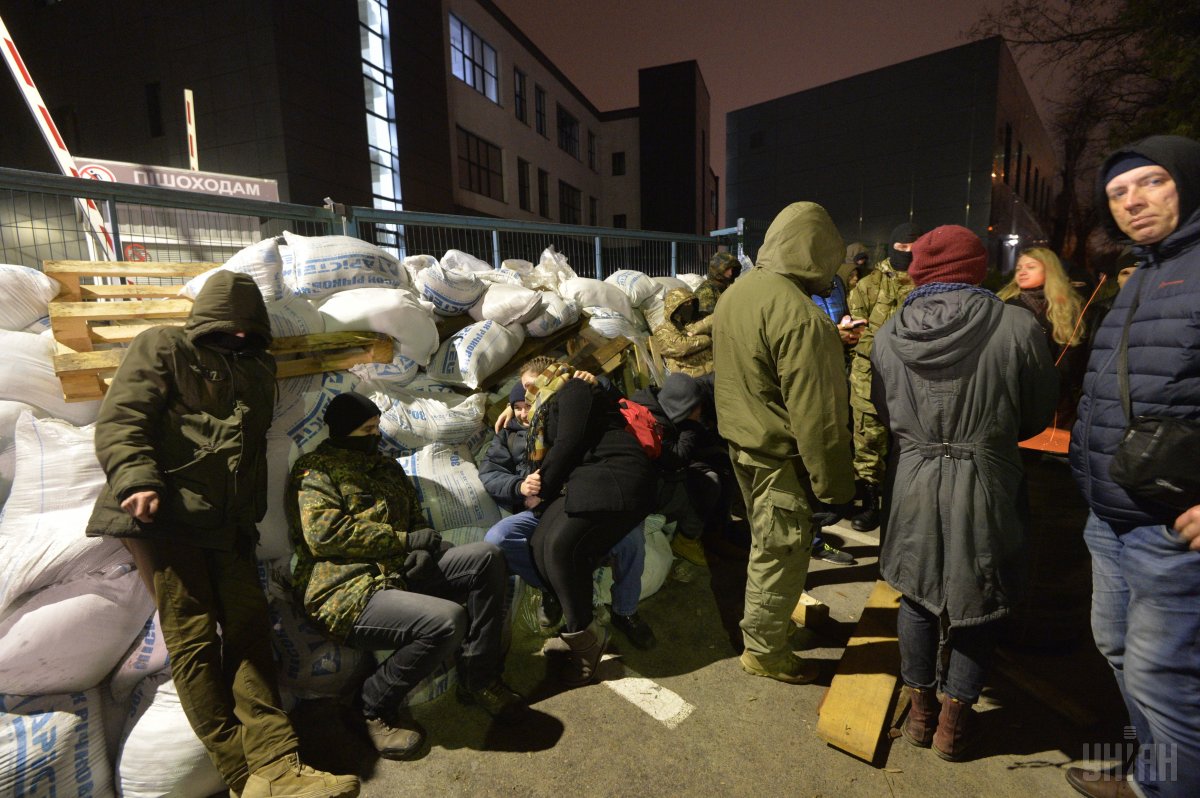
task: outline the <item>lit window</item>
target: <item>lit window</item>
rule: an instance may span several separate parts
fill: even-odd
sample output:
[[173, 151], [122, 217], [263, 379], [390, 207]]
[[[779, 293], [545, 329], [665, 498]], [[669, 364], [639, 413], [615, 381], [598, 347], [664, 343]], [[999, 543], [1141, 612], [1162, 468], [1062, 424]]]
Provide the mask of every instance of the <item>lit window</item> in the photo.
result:
[[453, 75], [493, 101], [499, 104], [496, 51], [454, 15], [450, 13], [451, 67]]

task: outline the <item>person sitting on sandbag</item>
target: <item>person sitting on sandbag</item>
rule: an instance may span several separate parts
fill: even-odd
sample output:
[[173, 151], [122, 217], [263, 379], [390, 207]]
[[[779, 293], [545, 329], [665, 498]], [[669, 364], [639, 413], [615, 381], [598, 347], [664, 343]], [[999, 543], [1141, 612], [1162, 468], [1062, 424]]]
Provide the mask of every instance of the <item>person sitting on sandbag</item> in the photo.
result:
[[[514, 513], [495, 524], [487, 533], [484, 540], [499, 547], [504, 554], [510, 571], [541, 592], [542, 599], [538, 614], [539, 623], [545, 630], [557, 626], [562, 616], [562, 605], [534, 567], [528, 542], [539, 522], [529, 505], [540, 488], [540, 475], [531, 471], [527, 450], [530, 405], [527, 401], [527, 387], [547, 368], [558, 361], [542, 355], [524, 364], [509, 397], [509, 407], [513, 412], [512, 417], [496, 435], [479, 465], [479, 477], [490, 496], [502, 507]], [[637, 612], [645, 559], [645, 541], [643, 525], [639, 523], [614, 545], [608, 554], [613, 560], [611, 623], [638, 648], [645, 650], [655, 646], [656, 638], [652, 629]]]
[[451, 547], [427, 524], [413, 483], [395, 460], [379, 452], [379, 410], [367, 397], [351, 392], [335, 396], [324, 413], [330, 436], [314, 451], [297, 460], [288, 480], [285, 506], [295, 553], [293, 584], [306, 614], [326, 635], [356, 648], [393, 651], [365, 681], [359, 694], [369, 737], [382, 758], [407, 760], [421, 753], [426, 732], [401, 705], [408, 692], [457, 651], [460, 702], [478, 705], [504, 724], [521, 719], [526, 702], [501, 679], [504, 662], [502, 643], [506, 571], [503, 556], [493, 544], [482, 542]]

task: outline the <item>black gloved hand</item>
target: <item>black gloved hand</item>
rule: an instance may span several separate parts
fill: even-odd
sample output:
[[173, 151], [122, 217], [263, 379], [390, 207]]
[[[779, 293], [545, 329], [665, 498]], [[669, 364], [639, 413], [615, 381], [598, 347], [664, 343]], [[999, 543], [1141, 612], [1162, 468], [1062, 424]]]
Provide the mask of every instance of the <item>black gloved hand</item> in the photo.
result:
[[436, 561], [431, 553], [425, 550], [414, 550], [407, 555], [403, 567], [403, 576], [406, 582], [411, 586], [429, 583], [436, 579], [440, 574]]
[[442, 541], [440, 534], [435, 530], [427, 528], [409, 532], [407, 536], [407, 547], [410, 552], [419, 551], [434, 551], [440, 549]]

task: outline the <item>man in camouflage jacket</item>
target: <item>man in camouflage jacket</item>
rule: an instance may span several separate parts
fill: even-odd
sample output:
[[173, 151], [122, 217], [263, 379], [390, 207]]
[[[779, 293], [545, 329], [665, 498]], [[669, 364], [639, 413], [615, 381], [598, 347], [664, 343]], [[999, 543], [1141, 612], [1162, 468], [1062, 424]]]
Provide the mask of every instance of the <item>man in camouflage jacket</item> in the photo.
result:
[[524, 701], [502, 682], [503, 654], [501, 643], [506, 574], [503, 556], [495, 546], [482, 542], [450, 548], [428, 524], [413, 484], [396, 461], [379, 452], [379, 411], [368, 398], [349, 392], [333, 399], [324, 417], [331, 435], [314, 451], [297, 459], [289, 478], [285, 505], [295, 554], [293, 585], [308, 617], [333, 638], [361, 649], [394, 651], [363, 684], [361, 697], [370, 735], [382, 757], [408, 759], [420, 752], [425, 732], [400, 706], [408, 692], [458, 649], [459, 697], [464, 703], [478, 703], [494, 717], [512, 719]]
[[668, 292], [664, 300], [664, 321], [653, 330], [654, 340], [666, 363], [667, 369], [673, 373], [678, 372], [697, 378], [713, 371], [713, 356], [711, 332], [712, 316], [698, 320], [698, 302], [695, 296], [685, 288], [676, 288]]
[[907, 273], [911, 259], [910, 246], [922, 233], [915, 225], [907, 223], [894, 228], [890, 237], [889, 257], [880, 262], [870, 274], [860, 280], [850, 294], [848, 302], [850, 315], [856, 319], [866, 319], [868, 323], [854, 349], [850, 372], [850, 394], [853, 428], [854, 468], [859, 494], [863, 499], [863, 512], [851, 519], [852, 526], [860, 531], [868, 531], [880, 525], [879, 509], [888, 445], [888, 433], [871, 401], [872, 368], [871, 355], [875, 334], [896, 311], [913, 288], [913, 284]]
[[698, 301], [698, 318], [702, 319], [711, 315], [715, 310], [716, 304], [722, 294], [733, 282], [741, 271], [742, 265], [736, 256], [728, 252], [718, 252], [712, 256], [709, 262], [707, 278], [696, 288], [695, 295]]

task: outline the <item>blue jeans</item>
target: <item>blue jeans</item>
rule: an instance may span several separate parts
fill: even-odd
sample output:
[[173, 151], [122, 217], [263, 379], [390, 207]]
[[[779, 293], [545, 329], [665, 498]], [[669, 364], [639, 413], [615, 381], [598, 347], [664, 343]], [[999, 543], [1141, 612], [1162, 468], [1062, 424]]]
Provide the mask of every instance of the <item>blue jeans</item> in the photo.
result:
[[[641, 592], [641, 581], [645, 559], [644, 524], [638, 524], [610, 550], [613, 560], [612, 612], [627, 617], [636, 612]], [[528, 584], [540, 590], [547, 589], [534, 566], [529, 540], [540, 521], [531, 511], [526, 510], [502, 519], [486, 533], [485, 541], [501, 548], [510, 571]]]
[[1134, 780], [1148, 798], [1200, 796], [1200, 552], [1190, 551], [1173, 530], [1161, 525], [1138, 527], [1119, 535], [1109, 525], [1091, 513], [1083, 533], [1091, 554], [1093, 572], [1092, 627], [1097, 647], [1108, 660], [1127, 707], [1140, 747], [1134, 770]]
[[[907, 686], [923, 689], [936, 689], [938, 678], [938, 654], [942, 631], [939, 617], [905, 596], [901, 598], [897, 621], [898, 641], [901, 657], [901, 678]], [[978, 702], [986, 674], [990, 668], [997, 640], [995, 622], [969, 626], [958, 626], [950, 629], [947, 644], [950, 651], [949, 661], [942, 682], [943, 691], [949, 696], [967, 704], [974, 704]]]

